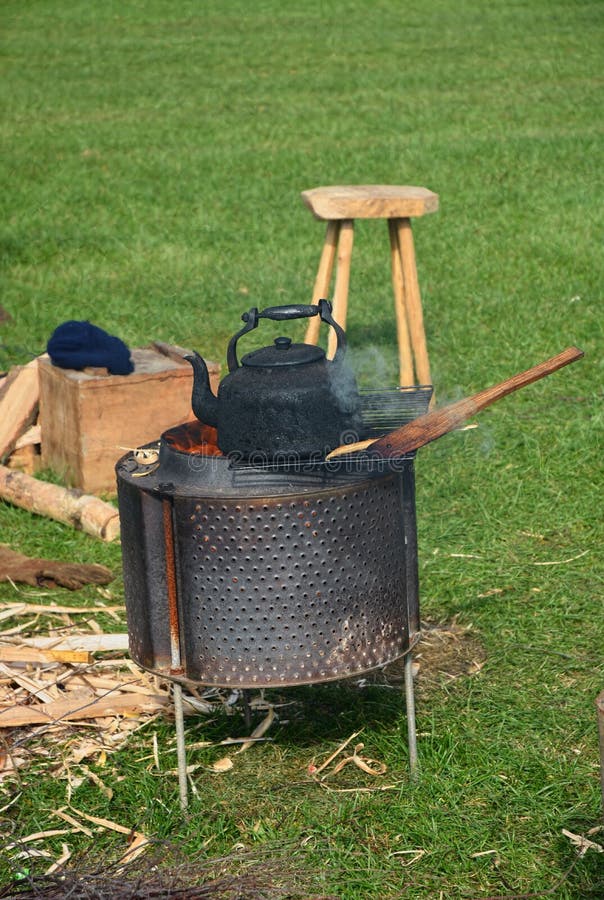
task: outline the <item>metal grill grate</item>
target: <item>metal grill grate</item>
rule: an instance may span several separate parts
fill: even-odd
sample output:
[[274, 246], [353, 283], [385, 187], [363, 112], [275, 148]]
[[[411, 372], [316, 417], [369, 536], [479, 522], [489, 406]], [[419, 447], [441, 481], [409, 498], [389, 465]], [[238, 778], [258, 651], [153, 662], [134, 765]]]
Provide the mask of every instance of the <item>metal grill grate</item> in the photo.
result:
[[374, 389], [361, 391], [361, 406], [365, 432], [361, 439], [380, 436], [403, 425], [428, 412], [429, 405], [433, 391], [432, 386], [420, 386], [416, 387], [398, 387], [390, 389]]

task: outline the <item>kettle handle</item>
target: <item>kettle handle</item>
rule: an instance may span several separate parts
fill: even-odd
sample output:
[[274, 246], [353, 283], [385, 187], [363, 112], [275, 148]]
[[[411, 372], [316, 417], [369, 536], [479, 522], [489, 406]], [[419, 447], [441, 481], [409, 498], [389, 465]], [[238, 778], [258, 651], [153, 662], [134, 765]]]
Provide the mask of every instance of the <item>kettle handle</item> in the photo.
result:
[[288, 305], [267, 307], [258, 314], [258, 318], [264, 318], [276, 320], [282, 320], [308, 317], [312, 317], [319, 313], [319, 305], [294, 304]]
[[245, 326], [231, 338], [227, 351], [227, 364], [230, 373], [239, 367], [236, 349], [237, 343], [240, 337], [257, 327], [260, 319], [285, 320], [309, 317], [319, 315], [322, 320], [334, 328], [337, 338], [337, 348], [332, 362], [336, 363], [342, 359], [345, 353], [347, 344], [345, 332], [332, 316], [332, 307], [328, 300], [321, 299], [317, 305], [296, 304], [268, 307], [261, 311], [254, 307], [241, 316]]

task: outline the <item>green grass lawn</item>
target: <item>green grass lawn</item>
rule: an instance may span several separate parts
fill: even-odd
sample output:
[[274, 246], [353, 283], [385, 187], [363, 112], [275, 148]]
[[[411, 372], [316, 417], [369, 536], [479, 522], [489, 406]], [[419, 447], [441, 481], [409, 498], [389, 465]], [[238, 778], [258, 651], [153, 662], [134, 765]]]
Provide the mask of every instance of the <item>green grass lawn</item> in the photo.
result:
[[[2, 4], [0, 303], [12, 318], [0, 326], [0, 371], [42, 352], [53, 329], [67, 318], [88, 319], [137, 347], [158, 339], [193, 347], [224, 362], [226, 343], [247, 307], [309, 301], [324, 232], [299, 200], [301, 190], [324, 184], [385, 183], [422, 185], [440, 194], [440, 211], [416, 222], [414, 232], [433, 377], [440, 403], [472, 393], [576, 343], [586, 359], [480, 415], [478, 429], [449, 435], [418, 453], [417, 476], [422, 612], [432, 620], [469, 625], [486, 658], [480, 672], [420, 689], [417, 709], [422, 780], [412, 787], [407, 774], [404, 704], [397, 691], [336, 685], [291, 692], [297, 702], [270, 733], [274, 741], [244, 753], [232, 774], [195, 776], [199, 793], [185, 818], [179, 813], [176, 778], [148, 772], [153, 729], [167, 770], [174, 763], [171, 725], [145, 730], [111, 760], [112, 801], [90, 783], [80, 789], [76, 806], [170, 841], [194, 858], [229, 854], [235, 845], [289, 862], [307, 873], [312, 890], [347, 898], [479, 898], [544, 892], [563, 878], [577, 856], [562, 829], [581, 834], [602, 822], [594, 697], [604, 688], [602, 563], [603, 111], [604, 6], [588, 0], [431, 0], [403, 5], [389, 0], [176, 2], [7, 1]], [[353, 364], [363, 384], [396, 383], [396, 348], [385, 224], [358, 224], [353, 257], [348, 334]], [[0, 508], [0, 538], [26, 554], [105, 564], [118, 575], [111, 592], [121, 598], [120, 549], [5, 505]], [[362, 726], [366, 754], [387, 762], [390, 792], [327, 793], [308, 780], [305, 769]], [[10, 839], [57, 826], [52, 811], [65, 803], [65, 788], [42, 765], [0, 795], [0, 808], [20, 794], [3, 818]], [[604, 896], [603, 856], [589, 850], [551, 896], [565, 900], [598, 900]], [[213, 740], [243, 730], [237, 718], [188, 719], [190, 741]], [[112, 857], [114, 838], [69, 837], [79, 854]], [[0, 885], [19, 867], [0, 846]], [[91, 587], [74, 598], [55, 591], [50, 599], [79, 604], [96, 596]], [[343, 773], [339, 787], [368, 785], [358, 773]], [[207, 764], [217, 755], [208, 749], [192, 759]], [[2, 585], [0, 600], [14, 599], [13, 587]], [[248, 345], [268, 342], [260, 328]]]

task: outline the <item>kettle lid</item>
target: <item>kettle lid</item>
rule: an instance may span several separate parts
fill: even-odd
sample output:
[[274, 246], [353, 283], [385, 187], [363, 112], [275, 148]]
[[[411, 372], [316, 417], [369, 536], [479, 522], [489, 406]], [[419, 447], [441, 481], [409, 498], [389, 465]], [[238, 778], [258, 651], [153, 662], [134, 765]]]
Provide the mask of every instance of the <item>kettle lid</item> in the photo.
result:
[[325, 359], [326, 353], [321, 347], [303, 343], [292, 343], [291, 338], [282, 336], [275, 339], [274, 344], [256, 350], [246, 354], [241, 360], [242, 366], [257, 367], [274, 367], [304, 365]]

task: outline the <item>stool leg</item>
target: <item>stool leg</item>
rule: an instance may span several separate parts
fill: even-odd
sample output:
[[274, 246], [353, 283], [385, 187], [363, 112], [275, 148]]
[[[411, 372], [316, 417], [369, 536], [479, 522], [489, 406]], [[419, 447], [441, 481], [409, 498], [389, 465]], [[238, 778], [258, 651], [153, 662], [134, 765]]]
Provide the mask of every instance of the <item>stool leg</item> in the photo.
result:
[[[328, 222], [323, 248], [312, 296], [312, 303], [317, 304], [320, 299], [328, 299], [329, 291], [340, 231], [340, 221], [333, 220]], [[316, 345], [318, 341], [321, 322], [318, 316], [309, 319], [305, 337], [305, 343]]]
[[397, 219], [397, 227], [403, 277], [407, 315], [412, 348], [414, 353], [416, 374], [418, 383], [426, 385], [431, 384], [430, 368], [423, 321], [423, 315], [417, 273], [413, 239], [410, 220], [407, 218]]
[[404, 285], [396, 219], [389, 219], [388, 224], [391, 252], [392, 280], [394, 294], [399, 360], [399, 382], [401, 386], [410, 386], [414, 384], [413, 361], [408, 329]]
[[[337, 323], [344, 329], [346, 328], [347, 309], [351, 259], [354, 237], [354, 220], [341, 220], [337, 259], [337, 268], [333, 302], [333, 316]], [[329, 333], [327, 356], [331, 360], [335, 355], [337, 343], [337, 337], [333, 329]]]

